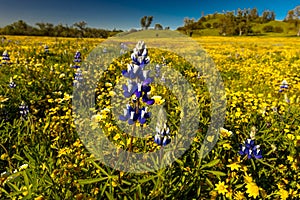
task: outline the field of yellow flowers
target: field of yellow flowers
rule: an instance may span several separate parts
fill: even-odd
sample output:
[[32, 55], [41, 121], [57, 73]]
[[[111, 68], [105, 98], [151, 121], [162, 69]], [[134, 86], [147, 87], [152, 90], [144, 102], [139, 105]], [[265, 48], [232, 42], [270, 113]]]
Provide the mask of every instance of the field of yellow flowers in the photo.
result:
[[[216, 144], [206, 157], [199, 158], [199, 151], [210, 122], [210, 96], [202, 76], [187, 62], [179, 56], [162, 50], [149, 48], [150, 63], [155, 62], [167, 68], [173, 68], [180, 72], [192, 85], [200, 106], [199, 128], [190, 147], [181, 157], [171, 164], [154, 172], [132, 173], [117, 170], [98, 161], [92, 153], [88, 151], [79, 136], [74, 121], [76, 116], [72, 109], [73, 90], [88, 79], [81, 65], [92, 50], [105, 40], [99, 39], [82, 39], [12, 36], [8, 36], [0, 41], [0, 55], [2, 55], [0, 68], [0, 199], [7, 199], [140, 199], [300, 199], [300, 42], [299, 38], [275, 37], [204, 37], [194, 38], [213, 60], [223, 80], [226, 93], [226, 115], [224, 125], [220, 130], [220, 136]], [[163, 146], [153, 134], [143, 139], [134, 138], [118, 128], [117, 116], [113, 116], [112, 111], [118, 102], [110, 102], [116, 94], [114, 88], [126, 73], [127, 65], [131, 60], [131, 51], [122, 47], [119, 58], [110, 64], [109, 68], [99, 79], [95, 92], [96, 106], [91, 129], [96, 130], [101, 127], [107, 137], [118, 148], [138, 153], [159, 151]], [[151, 84], [151, 95], [144, 102], [164, 106], [167, 112], [170, 133], [165, 143], [172, 142], [180, 124], [180, 102], [169, 89], [159, 84]], [[89, 138], [93, 142], [97, 142], [96, 138]], [[147, 112], [143, 110], [143, 115], [147, 116]], [[168, 81], [166, 76], [162, 82]]]

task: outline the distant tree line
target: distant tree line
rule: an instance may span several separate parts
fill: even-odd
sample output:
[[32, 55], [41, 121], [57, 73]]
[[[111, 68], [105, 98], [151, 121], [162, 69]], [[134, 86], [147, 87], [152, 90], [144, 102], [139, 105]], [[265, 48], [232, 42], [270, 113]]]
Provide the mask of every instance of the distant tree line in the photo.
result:
[[76, 37], [99, 38], [106, 38], [115, 35], [123, 30], [115, 30], [115, 29], [111, 31], [109, 30], [93, 28], [87, 27], [87, 23], [83, 21], [77, 22], [71, 26], [59, 24], [55, 25], [51, 23], [46, 23], [42, 22], [36, 23], [36, 27], [29, 25], [22, 20], [18, 20], [20, 21], [15, 22], [0, 29], [0, 35], [18, 35], [39, 36], [43, 36], [66, 37]]
[[[193, 20], [195, 19], [184, 18], [184, 27], [180, 27], [176, 30], [187, 32], [191, 32], [195, 30], [203, 29], [208, 28], [218, 28], [221, 35], [245, 35], [254, 34], [252, 30], [253, 24], [258, 23], [266, 23], [275, 20], [275, 15], [274, 11], [265, 10], [260, 17], [256, 8], [252, 9], [239, 9], [236, 11], [232, 11], [221, 14], [216, 13], [208, 16], [203, 16], [197, 21]], [[219, 19], [212, 24], [204, 23], [210, 19]]]
[[288, 13], [285, 19], [283, 20], [286, 22], [294, 25], [294, 26], [298, 31], [297, 36], [300, 36], [300, 6], [298, 6], [293, 9], [288, 11]]

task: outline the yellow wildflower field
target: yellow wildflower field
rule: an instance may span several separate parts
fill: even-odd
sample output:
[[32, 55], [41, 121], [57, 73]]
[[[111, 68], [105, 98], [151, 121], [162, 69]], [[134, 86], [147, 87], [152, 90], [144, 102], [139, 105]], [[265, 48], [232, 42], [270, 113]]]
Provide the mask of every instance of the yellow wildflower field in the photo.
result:
[[[99, 138], [86, 135], [88, 143], [82, 142], [76, 123], [88, 123], [84, 121], [79, 121], [75, 111], [73, 90], [83, 84], [92, 82], [84, 69], [84, 62], [90, 54], [104, 39], [8, 36], [0, 42], [0, 77], [0, 198], [23, 199], [184, 199], [188, 196], [193, 199], [300, 199], [299, 170], [300, 152], [300, 40], [296, 37], [215, 37], [211, 36], [193, 38], [206, 52], [213, 61], [222, 78], [226, 95], [226, 114], [223, 127], [216, 132], [220, 137], [204, 137], [212, 120], [210, 115], [211, 107], [210, 95], [202, 75], [186, 61], [178, 55], [149, 47], [148, 52], [151, 63], [157, 63], [161, 66], [175, 69], [189, 81], [199, 104], [199, 116], [189, 116], [199, 121], [199, 126], [188, 150], [171, 164], [154, 172], [132, 173], [117, 170], [100, 162], [89, 150], [89, 145], [98, 145]], [[117, 94], [115, 89], [122, 80], [122, 75], [129, 76], [128, 64], [132, 61], [132, 50], [123, 48], [124, 52], [120, 52], [120, 57], [114, 60], [103, 74], [94, 73], [98, 79], [94, 99], [97, 105], [91, 110], [92, 114], [89, 126], [93, 132], [102, 129], [106, 137], [120, 150], [137, 153], [156, 152], [163, 151], [169, 143], [173, 142], [179, 133], [182, 116], [189, 115], [180, 105], [181, 99], [176, 98], [171, 89], [159, 84], [152, 84], [150, 96], [143, 97], [146, 103], [164, 107], [167, 111], [167, 127], [163, 127], [164, 134], [169, 133], [168, 138], [160, 142], [151, 131], [142, 139], [132, 136], [118, 127], [118, 117], [113, 114], [114, 109], [119, 109], [122, 102], [112, 100]], [[200, 158], [202, 142], [206, 140], [211, 142], [217, 139], [216, 144], [206, 157]], [[147, 128], [147, 123], [157, 116], [148, 117], [146, 121], [139, 120], [131, 130]], [[134, 113], [128, 114], [125, 106], [124, 118], [130, 121]], [[161, 83], [171, 81], [173, 77], [161, 77]], [[151, 89], [136, 86], [147, 92]], [[132, 88], [122, 86], [125, 92]], [[113, 154], [110, 159], [108, 162], [114, 163]], [[143, 116], [147, 116], [147, 111], [142, 110]], [[188, 97], [187, 104], [194, 103]], [[88, 99], [83, 90], [83, 99]], [[192, 51], [188, 47], [182, 51]], [[192, 93], [186, 91], [187, 97]], [[153, 160], [154, 165], [160, 162]], [[145, 169], [152, 167], [145, 165]], [[108, 157], [110, 152], [105, 152]]]

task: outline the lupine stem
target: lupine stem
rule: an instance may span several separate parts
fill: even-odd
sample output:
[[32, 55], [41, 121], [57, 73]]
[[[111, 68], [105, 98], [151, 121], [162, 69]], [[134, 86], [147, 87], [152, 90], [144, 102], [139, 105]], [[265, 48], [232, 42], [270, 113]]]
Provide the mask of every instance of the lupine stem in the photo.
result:
[[132, 145], [135, 132], [136, 128], [136, 123], [134, 123], [134, 125], [132, 127], [132, 134], [130, 138], [129, 152], [132, 152], [134, 150], [132, 148], [134, 147]]

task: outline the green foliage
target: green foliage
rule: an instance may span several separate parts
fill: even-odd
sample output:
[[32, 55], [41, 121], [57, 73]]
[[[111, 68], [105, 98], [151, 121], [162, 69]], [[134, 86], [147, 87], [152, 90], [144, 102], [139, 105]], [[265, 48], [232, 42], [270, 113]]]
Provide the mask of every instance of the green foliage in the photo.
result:
[[50, 23], [43, 23], [45, 22], [36, 23], [36, 27], [31, 26], [22, 20], [13, 23], [2, 28], [0, 28], [0, 35], [16, 35], [39, 36], [43, 36], [66, 37], [78, 37], [101, 38], [106, 38], [120, 32], [122, 32], [121, 30], [117, 31], [117, 30], [110, 31], [102, 29], [98, 29], [94, 28], [86, 27], [87, 23], [83, 21], [75, 23], [74, 25], [70, 27], [67, 25], [65, 26], [61, 24], [56, 25], [56, 26]]

